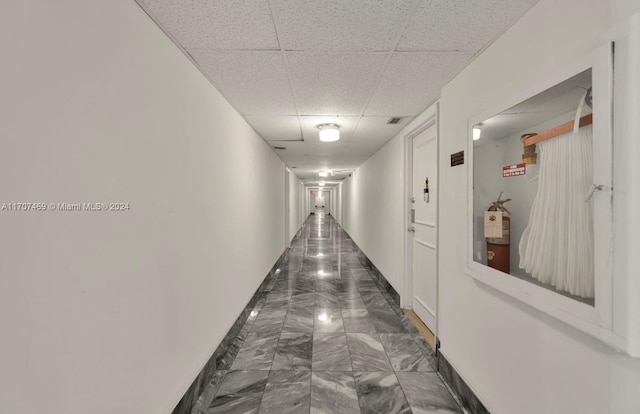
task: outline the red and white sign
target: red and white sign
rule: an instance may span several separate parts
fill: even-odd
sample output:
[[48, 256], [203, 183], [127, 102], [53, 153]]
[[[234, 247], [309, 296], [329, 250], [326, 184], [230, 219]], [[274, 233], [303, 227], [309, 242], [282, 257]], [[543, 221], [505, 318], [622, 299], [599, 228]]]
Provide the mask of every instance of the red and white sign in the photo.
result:
[[511, 177], [525, 175], [526, 171], [526, 164], [524, 163], [520, 163], [518, 164], [506, 166], [503, 167], [503, 177]]

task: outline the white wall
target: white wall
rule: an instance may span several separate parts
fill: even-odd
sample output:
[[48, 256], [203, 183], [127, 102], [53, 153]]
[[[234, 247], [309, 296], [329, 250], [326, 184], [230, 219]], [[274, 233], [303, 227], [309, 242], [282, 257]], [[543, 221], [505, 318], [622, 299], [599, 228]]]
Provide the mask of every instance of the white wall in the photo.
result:
[[336, 187], [335, 191], [336, 199], [336, 211], [334, 217], [338, 223], [342, 225], [342, 210], [343, 206], [342, 197], [342, 183], [341, 183]]
[[0, 414], [27, 414], [42, 412], [56, 414], [169, 413], [219, 343], [284, 248], [284, 164], [132, 0], [101, 1], [61, 0], [57, 2], [5, 0], [0, 8], [0, 50], [4, 51], [0, 74], [0, 140], [0, 185], [2, 202], [129, 202], [129, 212], [0, 212]]
[[402, 248], [404, 233], [403, 223], [404, 219], [403, 206], [404, 145], [402, 136], [398, 136], [390, 141], [356, 170], [351, 177], [345, 178], [342, 185], [342, 226], [363, 251], [393, 286], [399, 293], [403, 259]]
[[459, 167], [448, 167], [450, 154], [466, 148], [468, 120], [483, 112], [484, 103], [509, 90], [523, 89], [543, 73], [551, 73], [594, 49], [602, 42], [604, 31], [612, 24], [612, 15], [623, 15], [612, 7], [613, 1], [591, 0], [543, 0], [480, 56], [442, 91], [440, 127], [441, 133], [441, 149], [440, 238], [439, 332], [442, 352], [486, 405], [492, 413], [595, 413], [640, 413], [640, 360], [629, 358], [568, 326], [496, 291], [465, 275], [467, 238], [467, 164]]
[[289, 201], [288, 199], [289, 207], [289, 242], [293, 239], [301, 227], [304, 221], [304, 212], [303, 208], [304, 196], [304, 187], [302, 182], [294, 173], [290, 172], [289, 175]]

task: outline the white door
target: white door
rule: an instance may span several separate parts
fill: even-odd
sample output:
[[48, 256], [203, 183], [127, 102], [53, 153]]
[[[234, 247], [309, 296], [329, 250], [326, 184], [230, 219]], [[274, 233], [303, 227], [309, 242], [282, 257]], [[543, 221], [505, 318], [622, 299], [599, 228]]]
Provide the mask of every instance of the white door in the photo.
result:
[[429, 328], [434, 333], [436, 328], [437, 290], [437, 173], [437, 125], [435, 124], [413, 138], [412, 177], [413, 207], [415, 211], [414, 221], [411, 225], [416, 230], [413, 234], [413, 308], [415, 312]]
[[323, 191], [324, 201], [324, 212], [329, 215], [332, 214], [332, 199], [331, 192], [329, 191]]
[[315, 196], [314, 199], [314, 209], [316, 213], [316, 214], [325, 213], [327, 210], [327, 204], [326, 206], [327, 198], [327, 192], [323, 191], [318, 191]]

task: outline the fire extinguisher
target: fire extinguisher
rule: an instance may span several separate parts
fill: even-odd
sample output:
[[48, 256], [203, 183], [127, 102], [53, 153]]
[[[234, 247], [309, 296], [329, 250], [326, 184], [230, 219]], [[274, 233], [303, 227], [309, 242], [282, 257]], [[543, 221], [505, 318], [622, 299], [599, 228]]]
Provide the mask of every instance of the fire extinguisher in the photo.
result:
[[510, 199], [500, 200], [502, 194], [501, 192], [498, 198], [489, 208], [488, 211], [502, 212], [502, 238], [486, 238], [487, 246], [487, 265], [508, 274], [510, 273], [510, 212], [503, 204], [512, 200]]

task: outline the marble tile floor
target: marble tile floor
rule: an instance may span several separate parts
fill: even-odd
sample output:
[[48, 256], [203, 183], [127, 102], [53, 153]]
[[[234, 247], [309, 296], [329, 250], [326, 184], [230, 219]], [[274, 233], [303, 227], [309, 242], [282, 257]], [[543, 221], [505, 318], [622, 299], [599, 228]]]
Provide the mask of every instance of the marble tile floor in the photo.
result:
[[413, 324], [387, 293], [380, 289], [358, 258], [354, 245], [330, 215], [318, 214], [308, 218], [303, 234], [291, 247], [287, 263], [280, 271], [268, 294], [255, 307], [216, 374], [201, 396], [192, 414], [265, 414], [392, 413], [463, 413], [438, 375], [434, 372], [435, 356]]

